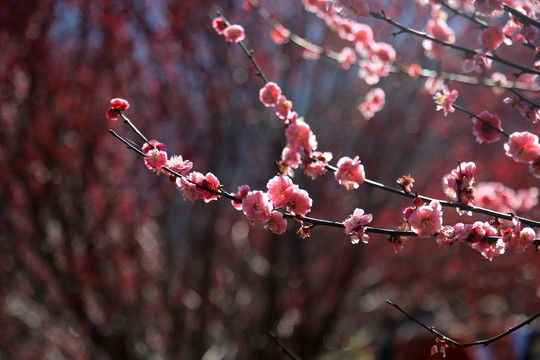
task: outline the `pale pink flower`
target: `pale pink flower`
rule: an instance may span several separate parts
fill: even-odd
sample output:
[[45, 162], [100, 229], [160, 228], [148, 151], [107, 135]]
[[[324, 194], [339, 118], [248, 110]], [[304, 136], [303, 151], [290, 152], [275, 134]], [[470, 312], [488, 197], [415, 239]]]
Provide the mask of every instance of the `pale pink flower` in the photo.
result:
[[110, 100], [110, 102], [111, 107], [107, 110], [106, 115], [106, 116], [109, 120], [113, 120], [115, 121], [118, 119], [120, 112], [129, 109], [130, 105], [128, 101], [124, 99], [120, 98], [114, 98]]
[[366, 120], [371, 119], [377, 112], [381, 111], [384, 106], [385, 102], [385, 95], [384, 91], [380, 88], [375, 88], [369, 91], [364, 102], [360, 104], [359, 109], [362, 114]]
[[500, 46], [503, 42], [505, 38], [502, 28], [498, 26], [491, 26], [483, 31], [482, 35], [480, 40], [484, 50], [486, 51], [490, 50], [494, 50]]
[[283, 149], [281, 157], [281, 161], [279, 162], [280, 168], [282, 172], [290, 177], [291, 177], [295, 174], [292, 169], [296, 169], [299, 165], [301, 160], [301, 155], [299, 151], [293, 150], [288, 146]]
[[394, 251], [396, 254], [400, 252], [404, 249], [404, 245], [407, 238], [402, 236], [392, 236], [389, 240], [392, 244]]
[[437, 105], [436, 111], [443, 110], [445, 117], [450, 112], [455, 112], [453, 105], [457, 99], [459, 92], [454, 89], [450, 91], [446, 85], [444, 85], [441, 91], [436, 93], [433, 97]]
[[341, 15], [347, 18], [351, 18], [355, 19], [359, 17], [368, 17], [370, 9], [368, 3], [364, 0], [334, 0], [333, 2], [335, 5], [336, 11]]
[[410, 64], [407, 71], [409, 76], [412, 77], [416, 78], [420, 76], [422, 73], [422, 69], [420, 65], [418, 64]]
[[526, 227], [519, 232], [516, 237], [512, 237], [511, 244], [512, 247], [516, 253], [520, 253], [524, 252], [527, 247], [532, 244], [535, 239], [536, 234], [534, 230], [530, 227]]
[[296, 214], [302, 216], [308, 213], [311, 209], [312, 204], [312, 200], [306, 190], [299, 189], [295, 184], [294, 190], [286, 205], [288, 210]]
[[182, 192], [183, 197], [193, 202], [198, 199], [203, 199], [206, 203], [216, 199], [220, 196], [206, 190], [205, 189], [217, 192], [220, 186], [219, 181], [211, 172], [204, 175], [193, 170], [187, 177], [177, 178], [176, 183], [177, 186]]
[[414, 209], [408, 220], [412, 230], [417, 233], [419, 237], [432, 237], [442, 229], [442, 205], [437, 201], [431, 201], [429, 205], [422, 205]]
[[165, 166], [167, 162], [167, 154], [165, 151], [161, 151], [157, 149], [153, 149], [149, 151], [148, 151], [144, 158], [144, 161], [148, 169], [159, 170], [161, 170], [163, 166]]
[[335, 177], [339, 184], [344, 186], [348, 190], [357, 189], [365, 180], [365, 175], [364, 168], [361, 164], [358, 155], [353, 159], [348, 157], [344, 157], [339, 160], [337, 164], [337, 169], [335, 173]]
[[287, 29], [280, 25], [278, 25], [278, 26], [272, 29], [270, 33], [271, 38], [276, 44], [280, 45], [285, 44], [289, 42], [290, 33]]
[[364, 233], [364, 226], [370, 223], [373, 218], [373, 214], [366, 214], [362, 208], [356, 208], [353, 213], [344, 221], [345, 232], [347, 235], [351, 235], [351, 240], [354, 244], [358, 243], [361, 238], [363, 242], [367, 243], [369, 239], [368, 235]]
[[276, 234], [282, 234], [286, 231], [287, 227], [287, 221], [284, 217], [282, 213], [278, 211], [273, 211], [270, 213], [270, 217], [266, 220], [264, 224], [264, 228], [271, 231]]
[[475, 53], [468, 53], [464, 55], [463, 62], [463, 71], [468, 72], [474, 71], [480, 73], [490, 68], [492, 64], [492, 60], [487, 57], [485, 53], [482, 49], [477, 49]]
[[451, 245], [456, 241], [458, 240], [453, 226], [450, 226], [446, 225], [448, 226], [443, 226], [442, 228], [436, 236], [436, 241], [438, 245], [442, 246], [447, 245]]
[[481, 143], [485, 142], [490, 143], [498, 141], [500, 139], [501, 133], [494, 129], [498, 129], [502, 131], [501, 120], [496, 114], [492, 114], [487, 111], [483, 111], [477, 116], [484, 121], [482, 121], [475, 117], [474, 116], [472, 120], [474, 125], [473, 128], [473, 134], [475, 135], [477, 143]]
[[303, 170], [305, 174], [313, 179], [315, 179], [317, 176], [325, 174], [327, 171], [327, 167], [328, 163], [332, 158], [332, 154], [329, 152], [324, 152], [324, 153], [317, 151], [312, 152], [310, 157], [306, 157], [303, 163]]
[[212, 25], [214, 29], [218, 34], [223, 35], [225, 30], [228, 26], [222, 17], [217, 17], [213, 19], [212, 24]]
[[303, 149], [309, 155], [317, 146], [317, 142], [315, 136], [312, 132], [308, 124], [303, 121], [300, 117], [296, 122], [292, 122], [286, 127], [285, 134], [287, 139], [289, 143], [290, 148], [298, 152]]
[[471, 205], [473, 200], [473, 194], [474, 174], [476, 170], [476, 166], [474, 162], [466, 162], [464, 163], [460, 163], [457, 168], [453, 170], [442, 178], [442, 185], [444, 193], [453, 200], [459, 200], [461, 203]]
[[[239, 186], [237, 191], [236, 193], [232, 193], [231, 195], [241, 200], [245, 199], [250, 190], [250, 189], [249, 185], [242, 185], [240, 186]], [[242, 210], [242, 203], [231, 200], [232, 205], [238, 210]]]
[[[429, 20], [426, 26], [426, 33], [434, 38], [450, 43], [455, 43], [455, 33], [447, 24], [444, 16], [440, 16], [437, 12], [434, 18]], [[446, 51], [445, 47], [439, 44], [433, 42], [429, 40], [424, 40], [422, 43], [426, 56], [433, 59], [442, 59]]]
[[276, 83], [272, 82], [268, 82], [259, 92], [259, 98], [262, 103], [267, 107], [271, 107], [276, 106], [278, 100], [282, 93], [281, 89]]
[[267, 194], [261, 191], [253, 191], [248, 193], [244, 200], [242, 202], [242, 209], [247, 218], [252, 221], [256, 221], [263, 222], [269, 219], [272, 211], [272, 205], [269, 199]]
[[510, 135], [508, 142], [504, 144], [506, 155], [514, 159], [514, 161], [519, 162], [530, 163], [534, 161], [539, 157], [540, 153], [540, 146], [538, 136], [526, 131], [522, 132], [515, 132]]
[[349, 69], [351, 64], [353, 64], [356, 60], [356, 54], [354, 50], [349, 47], [344, 47], [341, 52], [337, 54], [337, 60], [341, 65], [341, 66], [344, 70], [348, 70]]
[[478, 241], [470, 244], [471, 248], [479, 251], [482, 255], [482, 256], [491, 261], [492, 261], [495, 256], [501, 255], [505, 253], [506, 246], [503, 240], [500, 237], [495, 243], [489, 243], [485, 241]]
[[369, 25], [358, 23], [354, 30], [355, 40], [355, 46], [357, 51], [361, 52], [365, 48], [369, 48], [373, 42], [373, 33], [372, 29]]
[[147, 143], [144, 143], [140, 150], [147, 154], [149, 150], [156, 149], [162, 151], [167, 151], [167, 146], [164, 144], [156, 140], [151, 140]]
[[223, 35], [225, 36], [225, 40], [229, 42], [232, 42], [237, 43], [245, 39], [245, 32], [242, 26], [238, 25], [229, 25], [224, 31]]
[[282, 95], [280, 95], [277, 100], [275, 107], [276, 115], [280, 118], [284, 120], [288, 118], [289, 118], [290, 113], [292, 110], [293, 105], [291, 101], [286, 99], [286, 97]]
[[503, 12], [503, 0], [475, 0], [476, 11], [481, 14], [486, 15], [493, 17], [499, 17]]
[[267, 184], [268, 192], [268, 196], [272, 204], [277, 208], [286, 206], [294, 191], [294, 185], [292, 181], [288, 176], [282, 175], [278, 175], [269, 180]]
[[[173, 171], [185, 176], [192, 168], [193, 167], [193, 163], [191, 161], [187, 160], [183, 160], [182, 156], [180, 155], [175, 155], [170, 158], [167, 162], [166, 167]], [[170, 175], [174, 174], [170, 173], [164, 171]]]

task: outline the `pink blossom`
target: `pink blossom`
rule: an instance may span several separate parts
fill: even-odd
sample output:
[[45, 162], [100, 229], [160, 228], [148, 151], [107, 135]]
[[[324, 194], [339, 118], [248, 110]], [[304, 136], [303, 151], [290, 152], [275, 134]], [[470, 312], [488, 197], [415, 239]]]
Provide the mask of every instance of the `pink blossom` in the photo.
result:
[[163, 166], [165, 166], [167, 162], [167, 154], [165, 151], [161, 151], [157, 149], [153, 149], [149, 151], [148, 151], [144, 158], [145, 163], [148, 169], [159, 170], [161, 170]]
[[436, 340], [436, 344], [432, 346], [431, 351], [431, 356], [432, 356], [437, 353], [443, 354], [442, 355], [442, 357], [445, 358], [446, 356], [446, 350], [448, 347], [448, 345], [445, 340], [438, 338]]
[[358, 23], [354, 30], [355, 40], [355, 44], [356, 50], [360, 52], [365, 48], [369, 48], [373, 41], [373, 33], [372, 29], [369, 25], [363, 24]]
[[272, 29], [270, 33], [270, 37], [276, 44], [280, 45], [288, 43], [290, 35], [291, 35], [289, 31], [287, 29], [280, 25], [278, 25], [278, 26]]
[[310, 157], [306, 157], [306, 158], [303, 164], [303, 170], [305, 174], [313, 179], [315, 179], [317, 176], [325, 174], [327, 171], [327, 167], [328, 163], [332, 158], [332, 154], [329, 152], [324, 152], [324, 153], [317, 151], [312, 152]]
[[504, 144], [504, 148], [507, 156], [511, 157], [514, 161], [519, 162], [530, 163], [534, 161], [539, 157], [540, 153], [540, 146], [538, 137], [530, 132], [525, 131], [523, 132], [515, 132], [510, 135], [508, 142]]
[[432, 237], [442, 229], [442, 205], [437, 201], [431, 201], [429, 205], [422, 205], [414, 209], [408, 220], [412, 230], [417, 233], [419, 237]]
[[301, 159], [301, 155], [298, 151], [294, 150], [288, 146], [283, 149], [281, 157], [281, 161], [279, 162], [280, 168], [282, 172], [290, 177], [294, 175], [293, 169], [298, 168]]
[[[426, 26], [426, 33], [434, 38], [450, 43], [455, 43], [455, 33], [447, 24], [444, 16], [441, 16], [440, 13], [436, 13], [434, 18], [429, 20]], [[442, 59], [446, 50], [446, 48], [442, 45], [435, 43], [430, 40], [424, 40], [422, 43], [426, 56], [433, 59]]]
[[369, 236], [364, 233], [364, 226], [370, 223], [373, 218], [373, 214], [365, 214], [364, 210], [360, 208], [356, 208], [353, 213], [344, 221], [345, 232], [347, 235], [351, 235], [351, 240], [354, 244], [358, 243], [361, 237], [363, 242], [368, 243]]
[[216, 32], [221, 35], [224, 35], [225, 30], [228, 26], [222, 17], [216, 17], [218, 18], [214, 18], [212, 22], [213, 27]]
[[[219, 191], [220, 184], [218, 179], [211, 172], [204, 175], [198, 172], [194, 171], [184, 177], [176, 179], [176, 185], [182, 192], [183, 197], [193, 202], [198, 199], [203, 199], [206, 203], [216, 199], [220, 196], [212, 192], [220, 192]], [[205, 189], [213, 191], [207, 191]]]
[[540, 178], [540, 157], [537, 158], [537, 159], [530, 163], [529, 167], [529, 171], [533, 174], [534, 177], [539, 178]]
[[306, 190], [299, 189], [296, 185], [294, 190], [286, 205], [288, 210], [296, 214], [302, 216], [308, 213], [311, 209], [312, 204], [312, 200]]
[[[191, 169], [193, 167], [193, 163], [191, 161], [187, 160], [183, 160], [182, 156], [180, 155], [175, 155], [170, 158], [166, 163], [166, 167], [173, 171], [185, 176]], [[169, 175], [174, 175], [170, 173], [169, 173]]]
[[289, 143], [290, 148], [297, 152], [303, 149], [309, 155], [317, 146], [317, 142], [315, 136], [312, 132], [308, 124], [303, 121], [300, 117], [296, 122], [293, 122], [288, 125], [285, 131], [286, 137]]
[[497, 26], [491, 26], [483, 31], [481, 38], [481, 43], [485, 51], [491, 50], [495, 50], [497, 48], [503, 43], [505, 36], [501, 27]]
[[284, 217], [282, 213], [278, 211], [273, 211], [270, 213], [270, 217], [266, 220], [264, 224], [264, 228], [271, 231], [276, 234], [282, 234], [286, 231], [287, 227], [287, 221]]
[[404, 245], [407, 238], [402, 236], [392, 236], [389, 240], [392, 244], [394, 251], [396, 254], [400, 252], [404, 249]]
[[475, 0], [476, 11], [481, 14], [496, 17], [500, 16], [503, 12], [503, 0]]
[[286, 206], [294, 191], [294, 185], [292, 181], [288, 176], [282, 175], [278, 175], [269, 180], [267, 184], [268, 192], [268, 196], [273, 205], [277, 208]]
[[281, 89], [276, 83], [272, 82], [268, 82], [259, 92], [259, 98], [262, 103], [267, 107], [271, 107], [276, 106], [278, 100], [282, 93]]
[[482, 255], [482, 256], [491, 261], [492, 261], [495, 256], [501, 255], [505, 253], [506, 246], [503, 240], [500, 237], [495, 243], [489, 243], [485, 241], [478, 241], [470, 244], [471, 248], [479, 251]]
[[443, 110], [445, 117], [450, 112], [454, 112], [455, 110], [453, 106], [459, 94], [457, 90], [454, 89], [450, 92], [446, 86], [443, 86], [441, 92], [437, 92], [433, 97], [433, 98], [437, 104], [436, 111]]
[[277, 102], [275, 106], [276, 115], [280, 118], [284, 120], [288, 118], [293, 106], [292, 102], [289, 100], [287, 100], [285, 96], [281, 95], [277, 98]]
[[464, 56], [463, 71], [468, 72], [474, 71], [478, 73], [484, 72], [486, 70], [490, 68], [492, 64], [492, 60], [487, 57], [485, 53], [482, 49], [477, 49], [475, 53], [468, 53]]
[[162, 151], [167, 151], [167, 146], [164, 144], [156, 140], [150, 140], [148, 143], [144, 143], [141, 149], [144, 153], [148, 153], [149, 150], [156, 149]]
[[361, 164], [358, 155], [353, 159], [348, 157], [344, 157], [339, 160], [337, 164], [337, 169], [335, 173], [335, 177], [339, 184], [344, 186], [348, 190], [357, 189], [365, 180], [365, 175], [364, 168]]
[[249, 220], [263, 222], [269, 219], [272, 211], [272, 205], [269, 200], [267, 194], [261, 191], [253, 191], [248, 193], [244, 200], [242, 202], [242, 209], [244, 213]]
[[471, 205], [473, 200], [473, 194], [474, 174], [476, 170], [476, 166], [474, 162], [468, 162], [464, 163], [460, 163], [458, 167], [442, 177], [442, 185], [444, 193], [453, 200], [457, 200], [464, 204]]
[[120, 98], [114, 98], [110, 100], [110, 102], [111, 107], [107, 110], [106, 115], [106, 116], [109, 120], [113, 120], [115, 121], [118, 119], [120, 112], [129, 109], [130, 105], [128, 101], [124, 99]]
[[502, 133], [494, 129], [498, 129], [502, 131], [501, 124], [501, 120], [496, 114], [492, 114], [487, 111], [483, 111], [477, 116], [484, 121], [482, 121], [475, 117], [474, 116], [472, 120], [474, 125], [473, 128], [473, 134], [475, 135], [477, 143], [481, 143], [485, 142], [490, 143], [498, 141]]
[[[242, 185], [240, 186], [239, 186], [237, 191], [236, 193], [232, 193], [231, 195], [241, 200], [245, 199], [250, 190], [250, 189], [249, 185]], [[242, 203], [231, 200], [232, 205], [238, 210], [242, 210]]]
[[335, 0], [334, 3], [336, 7], [337, 12], [347, 18], [368, 17], [370, 9], [368, 3], [364, 0]]
[[356, 60], [356, 54], [354, 50], [349, 47], [344, 47], [341, 52], [337, 54], [337, 60], [341, 65], [341, 66], [344, 70], [348, 70], [349, 69], [351, 64], [353, 64]]
[[416, 78], [420, 76], [422, 73], [422, 69], [420, 65], [418, 64], [410, 64], [407, 71], [409, 76], [412, 77]]
[[229, 25], [224, 31], [223, 35], [225, 36], [225, 40], [229, 42], [232, 42], [237, 43], [245, 39], [245, 32], [242, 26], [238, 25]]
[[359, 109], [362, 114], [366, 120], [371, 119], [377, 112], [381, 111], [384, 106], [385, 102], [385, 95], [384, 91], [380, 88], [374, 88], [367, 94], [364, 103], [360, 104]]

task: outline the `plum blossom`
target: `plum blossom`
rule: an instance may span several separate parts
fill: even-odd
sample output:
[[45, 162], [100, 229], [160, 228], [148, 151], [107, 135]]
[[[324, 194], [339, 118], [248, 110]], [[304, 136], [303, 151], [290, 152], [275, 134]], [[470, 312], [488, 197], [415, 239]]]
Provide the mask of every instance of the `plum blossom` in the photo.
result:
[[407, 194], [411, 194], [414, 182], [415, 182], [414, 178], [413, 178], [409, 175], [403, 175], [403, 176], [397, 179], [397, 181], [396, 181]]
[[407, 72], [409, 76], [415, 78], [419, 77], [422, 73], [422, 69], [420, 65], [418, 64], [413, 64], [409, 65]]
[[214, 29], [218, 34], [223, 35], [225, 30], [228, 26], [225, 21], [222, 17], [217, 17], [213, 19], [212, 24], [212, 25]]
[[364, 168], [361, 164], [358, 155], [353, 159], [348, 157], [344, 157], [339, 160], [337, 164], [337, 169], [335, 172], [335, 177], [339, 184], [344, 186], [348, 190], [357, 189], [365, 180], [365, 175]]
[[277, 105], [278, 100], [282, 93], [281, 89], [276, 83], [272, 82], [267, 82], [264, 86], [259, 92], [259, 98], [262, 103], [267, 107], [272, 107]]
[[492, 261], [495, 256], [501, 255], [505, 253], [506, 246], [503, 240], [500, 237], [495, 243], [489, 243], [485, 241], [478, 241], [470, 244], [471, 248], [479, 251], [482, 255], [482, 256], [491, 261]]
[[242, 202], [242, 210], [248, 219], [252, 221], [256, 221], [263, 222], [269, 219], [272, 211], [272, 205], [266, 193], [256, 190], [258, 191], [250, 191], [246, 196]]
[[156, 149], [162, 151], [167, 151], [167, 146], [164, 144], [156, 140], [151, 140], [147, 143], [144, 143], [140, 150], [147, 154], [149, 150]]
[[385, 95], [384, 91], [380, 88], [375, 88], [369, 91], [364, 102], [360, 104], [359, 109], [362, 114], [366, 120], [371, 119], [377, 112], [381, 111], [384, 106], [385, 102]]
[[288, 176], [284, 175], [278, 175], [269, 180], [267, 184], [268, 191], [268, 195], [269, 199], [273, 205], [277, 208], [286, 206], [287, 203], [290, 199], [295, 189], [292, 180]]
[[443, 110], [445, 117], [450, 112], [454, 112], [455, 110], [453, 106], [460, 92], [454, 89], [450, 91], [446, 85], [443, 85], [442, 90], [434, 95], [433, 98], [436, 104], [437, 104], [436, 111]]
[[410, 216], [406, 219], [412, 230], [417, 233], [419, 237], [431, 237], [438, 233], [442, 228], [442, 207], [440, 203], [434, 200], [427, 205], [426, 204], [419, 206], [412, 210]]
[[[446, 20], [447, 16], [444, 11], [436, 11], [426, 25], [426, 33], [436, 39], [449, 43], [455, 43], [455, 32], [447, 25]], [[442, 59], [446, 50], [444, 46], [436, 43], [430, 40], [424, 40], [422, 43], [426, 56], [433, 59]]]
[[312, 200], [306, 190], [299, 189], [295, 184], [294, 190], [286, 205], [288, 210], [292, 212], [297, 215], [303, 216], [308, 213], [311, 209], [312, 204]]
[[328, 163], [332, 158], [332, 154], [329, 152], [324, 152], [324, 153], [317, 151], [313, 151], [310, 157], [306, 157], [303, 163], [303, 170], [306, 175], [314, 179], [319, 175], [324, 175], [327, 171], [327, 167]]
[[264, 222], [264, 228], [271, 231], [276, 234], [282, 234], [286, 231], [287, 227], [287, 221], [284, 217], [282, 213], [278, 211], [272, 211], [270, 214], [269, 218]]
[[[231, 195], [241, 200], [245, 199], [250, 190], [250, 189], [249, 185], [242, 185], [240, 186], [239, 186], [237, 191], [236, 193], [232, 193]], [[231, 200], [232, 205], [238, 210], [242, 210], [242, 203]]]
[[356, 60], [356, 55], [355, 50], [349, 47], [344, 47], [341, 52], [337, 54], [337, 60], [341, 65], [341, 66], [344, 70], [348, 70], [349, 69], [351, 64], [353, 64]]
[[465, 163], [460, 163], [457, 168], [453, 170], [442, 178], [442, 185], [444, 193], [453, 200], [456, 200], [464, 204], [471, 205], [474, 198], [473, 195], [474, 174], [476, 170], [476, 166], [474, 162], [467, 162]]
[[494, 50], [500, 46], [504, 42], [505, 36], [502, 28], [498, 26], [491, 26], [483, 31], [482, 35], [480, 40], [483, 48], [486, 51], [490, 50]]
[[480, 73], [490, 68], [492, 64], [492, 60], [487, 57], [485, 53], [482, 49], [478, 49], [473, 53], [468, 53], [464, 55], [463, 62], [463, 71], [468, 72], [474, 71]]
[[507, 156], [511, 157], [514, 161], [519, 162], [530, 163], [534, 161], [539, 157], [540, 153], [540, 146], [538, 136], [526, 131], [522, 132], [515, 132], [510, 135], [508, 142], [504, 144], [504, 148]]
[[435, 354], [440, 353], [444, 359], [446, 356], [446, 350], [449, 346], [444, 339], [437, 338], [436, 340], [436, 344], [432, 346], [431, 351], [431, 356], [433, 356]]
[[298, 152], [303, 149], [309, 155], [317, 146], [317, 142], [315, 136], [311, 130], [309, 125], [300, 117], [298, 120], [289, 124], [285, 130], [285, 134], [291, 149]]
[[225, 38], [226, 41], [231, 42], [237, 43], [245, 39], [245, 32], [242, 26], [238, 25], [230, 25], [224, 30], [223, 34]]
[[373, 218], [373, 214], [366, 214], [362, 208], [356, 208], [353, 213], [344, 221], [345, 232], [347, 235], [351, 235], [351, 240], [353, 244], [357, 244], [361, 238], [363, 242], [368, 243], [369, 237], [364, 231], [364, 226], [370, 223]]
[[148, 151], [144, 158], [144, 161], [148, 169], [159, 170], [161, 170], [163, 166], [165, 166], [167, 162], [167, 154], [165, 151], [161, 151], [157, 149], [153, 149], [149, 151]]
[[503, 0], [476, 0], [475, 3], [476, 11], [481, 14], [493, 17], [499, 17], [503, 12]]
[[286, 99], [286, 97], [282, 95], [280, 95], [277, 100], [275, 107], [276, 115], [280, 118], [284, 120], [288, 118], [292, 110], [293, 105], [291, 101]]
[[271, 30], [270, 35], [271, 39], [277, 44], [280, 45], [288, 43], [291, 35], [289, 31], [287, 29], [280, 25], [278, 25]]
[[407, 238], [402, 236], [391, 236], [388, 240], [391, 242], [393, 247], [394, 251], [396, 254], [400, 252], [404, 249], [404, 245]]
[[[492, 114], [487, 111], [483, 111], [476, 117], [472, 117], [473, 125], [473, 134], [475, 135], [477, 143], [484, 143], [482, 142], [490, 143], [498, 141], [500, 138], [502, 129], [501, 124], [501, 120], [496, 114]], [[501, 130], [499, 132], [495, 129]]]
[[294, 175], [293, 169], [298, 168], [301, 160], [301, 155], [298, 151], [294, 150], [288, 146], [283, 149], [281, 157], [281, 161], [279, 163], [280, 171], [289, 177], [293, 177]]
[[114, 121], [118, 120], [118, 118], [122, 110], [123, 111], [129, 109], [130, 105], [128, 101], [124, 99], [120, 98], [114, 98], [110, 100], [110, 102], [111, 108], [110, 106], [106, 113], [106, 117], [110, 120], [114, 120]]
[[529, 170], [533, 175], [534, 177], [539, 178], [540, 178], [540, 157], [538, 158], [529, 164]]
[[[193, 202], [198, 199], [202, 199], [207, 203], [213, 200], [216, 200], [220, 196], [212, 192], [219, 192], [220, 184], [216, 176], [211, 173], [204, 174], [194, 171], [185, 177], [177, 178], [176, 183], [177, 188], [181, 190], [183, 198]], [[205, 189], [209, 190], [211, 191], [206, 191]]]
[[524, 252], [527, 247], [532, 244], [535, 239], [536, 233], [532, 228], [528, 227], [522, 228], [521, 222], [515, 215], [512, 219], [512, 226], [508, 228], [502, 232], [502, 237], [507, 243], [509, 247], [513, 248], [515, 253], [520, 253]]
[[[176, 155], [174, 156], [173, 156], [167, 161], [166, 166], [167, 168], [180, 174], [185, 176], [192, 168], [193, 167], [193, 163], [191, 161], [187, 160], [183, 160], [183, 157], [180, 155]], [[169, 175], [174, 175], [171, 173], [169, 173]]]

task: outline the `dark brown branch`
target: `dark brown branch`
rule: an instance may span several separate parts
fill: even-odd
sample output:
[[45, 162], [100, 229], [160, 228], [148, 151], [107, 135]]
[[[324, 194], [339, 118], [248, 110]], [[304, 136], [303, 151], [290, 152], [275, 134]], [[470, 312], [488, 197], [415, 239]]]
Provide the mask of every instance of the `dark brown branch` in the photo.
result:
[[301, 360], [301, 358], [299, 357], [282, 342], [277, 336], [274, 332], [268, 331], [268, 335], [274, 340], [282, 352], [289, 356], [290, 359], [295, 360]]
[[503, 5], [504, 10], [508, 12], [518, 19], [522, 22], [533, 26], [539, 29], [540, 29], [540, 23], [536, 20], [531, 18], [517, 10], [511, 7], [506, 4]]

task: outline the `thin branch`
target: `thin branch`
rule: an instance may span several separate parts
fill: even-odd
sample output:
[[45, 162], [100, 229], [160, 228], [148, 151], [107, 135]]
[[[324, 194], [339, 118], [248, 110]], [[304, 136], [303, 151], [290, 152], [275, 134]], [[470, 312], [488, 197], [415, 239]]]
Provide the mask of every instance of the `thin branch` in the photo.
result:
[[274, 332], [268, 331], [268, 334], [272, 340], [274, 340], [282, 352], [289, 356], [290, 359], [295, 360], [301, 360], [301, 358], [299, 357], [282, 342], [277, 336]]
[[428, 331], [432, 333], [441, 339], [446, 341], [454, 346], [463, 348], [482, 345], [486, 346], [516, 331], [522, 327], [531, 323], [540, 316], [540, 312], [539, 312], [517, 325], [496, 336], [486, 339], [468, 343], [461, 343], [445, 335], [438, 331], [432, 326], [428, 326], [423, 323], [408, 313], [399, 306], [393, 302], [387, 299], [386, 302], [390, 305], [395, 308], [410, 319], [415, 322]]
[[[421, 38], [429, 40], [440, 45], [448, 47], [462, 52], [469, 56], [480, 55], [477, 51], [444, 41], [438, 39], [431, 36], [424, 32], [415, 30], [407, 27], [386, 16], [384, 12], [379, 13], [370, 11], [370, 15], [375, 18], [386, 22], [400, 29], [400, 33], [403, 32], [409, 33]], [[522, 73], [526, 73], [540, 75], [540, 71], [523, 66], [504, 59], [495, 54], [489, 55], [491, 54], [480, 54], [487, 58], [518, 70]]]
[[506, 4], [503, 4], [503, 6], [504, 10], [508, 12], [518, 19], [522, 22], [533, 26], [539, 29], [540, 29], [540, 23], [536, 20], [531, 18]]
[[487, 121], [481, 118], [477, 115], [466, 109], [458, 105], [454, 104], [452, 106], [457, 110], [458, 110], [467, 114], [471, 117], [473, 117], [477, 119], [483, 123], [486, 126], [498, 132], [507, 138], [510, 138], [510, 135], [493, 125]]

